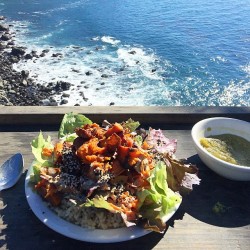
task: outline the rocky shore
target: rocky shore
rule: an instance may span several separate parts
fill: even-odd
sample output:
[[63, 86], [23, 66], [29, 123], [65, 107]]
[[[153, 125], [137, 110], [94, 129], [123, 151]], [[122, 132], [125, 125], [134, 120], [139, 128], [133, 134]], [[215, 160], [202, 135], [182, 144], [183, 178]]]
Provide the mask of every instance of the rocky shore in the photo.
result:
[[39, 55], [34, 51], [27, 53], [26, 48], [18, 46], [15, 42], [15, 32], [11, 30], [11, 25], [7, 24], [4, 17], [0, 15], [0, 105], [9, 106], [55, 106], [59, 105], [53, 97], [55, 94], [60, 94], [69, 89], [71, 85], [69, 82], [62, 81], [52, 82], [47, 84], [46, 86], [36, 83], [35, 80], [29, 77], [29, 71], [25, 70], [18, 72], [13, 69], [13, 64], [18, 62], [23, 59], [28, 60], [35, 58], [45, 56], [43, 55], [49, 51], [45, 50]]

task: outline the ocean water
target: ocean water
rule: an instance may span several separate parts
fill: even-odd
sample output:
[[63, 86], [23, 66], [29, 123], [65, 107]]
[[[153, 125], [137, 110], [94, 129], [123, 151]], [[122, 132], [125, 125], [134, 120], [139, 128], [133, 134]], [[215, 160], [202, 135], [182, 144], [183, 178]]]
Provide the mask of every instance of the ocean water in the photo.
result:
[[[19, 62], [14, 66], [16, 70], [28, 70], [37, 83], [45, 84], [62, 80], [72, 83], [71, 89], [65, 93], [70, 97], [54, 96], [59, 103], [66, 98], [69, 102], [63, 105], [96, 105], [107, 106], [111, 104], [126, 106], [130, 105], [163, 106], [250, 106], [250, 0], [216, 0], [212, 1], [198, 0], [163, 0], [159, 1], [139, 0], [134, 1], [128, 0], [119, 1], [113, 0], [0, 0], [0, 15], [7, 16], [7, 21], [13, 24], [14, 29], [18, 30], [15, 39], [21, 46], [26, 46], [28, 51], [36, 50], [39, 55], [45, 48], [50, 50], [44, 57]], [[61, 53], [60, 57], [53, 57], [54, 53]]]

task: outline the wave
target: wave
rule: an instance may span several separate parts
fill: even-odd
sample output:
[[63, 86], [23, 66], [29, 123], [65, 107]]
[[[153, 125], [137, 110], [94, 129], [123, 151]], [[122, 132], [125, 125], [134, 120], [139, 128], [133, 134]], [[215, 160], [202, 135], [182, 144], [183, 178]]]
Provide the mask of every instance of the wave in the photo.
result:
[[[225, 87], [221, 94], [219, 96], [219, 101], [221, 106], [249, 106], [250, 104], [249, 95], [250, 97], [250, 82], [243, 82], [245, 81], [236, 82], [232, 81], [227, 87]], [[241, 97], [239, 100], [239, 96]]]
[[221, 56], [214, 56], [216, 57], [212, 57], [211, 60], [212, 61], [217, 63], [224, 62], [222, 63], [227, 62], [227, 59]]
[[[31, 60], [24, 60], [14, 65], [16, 71], [27, 70], [30, 72], [30, 76], [35, 79], [35, 83], [45, 85], [51, 82], [62, 81], [66, 81], [71, 83], [71, 87], [69, 91], [65, 91], [62, 95], [53, 96], [59, 105], [79, 105], [83, 106], [94, 105], [107, 106], [112, 104], [124, 106], [129, 106], [133, 105], [138, 106], [177, 106], [175, 105], [194, 106], [250, 106], [249, 98], [250, 84], [247, 80], [241, 81], [232, 80], [227, 84], [222, 85], [204, 64], [195, 72], [191, 70], [186, 73], [186, 75], [181, 72], [182, 68], [168, 60], [159, 57], [156, 52], [137, 44], [123, 44], [122, 41], [109, 35], [93, 37], [80, 46], [71, 45], [59, 47], [55, 46], [53, 47], [47, 43], [48, 38], [54, 35], [54, 31], [49, 32], [34, 38], [28, 35], [32, 32], [31, 23], [27, 22], [13, 22], [13, 29], [18, 30], [15, 38], [18, 44], [27, 47], [27, 52], [36, 51], [38, 57]], [[216, 56], [209, 60], [212, 64], [223, 63], [227, 63], [228, 59], [221, 56]], [[241, 71], [245, 72], [249, 78], [250, 74], [250, 68], [249, 63], [241, 67]], [[44, 49], [49, 52], [43, 53]], [[60, 32], [59, 28], [56, 32]]]
[[54, 96], [55, 100], [61, 105], [80, 105], [84, 106], [91, 105], [97, 105], [106, 106], [112, 104], [125, 106], [132, 105], [156, 105], [159, 100], [159, 96], [168, 92], [166, 87], [163, 83], [164, 77], [162, 76], [163, 68], [161, 61], [153, 51], [148, 50], [143, 47], [139, 47], [128, 45], [123, 45], [118, 39], [108, 36], [96, 37], [91, 39], [92, 45], [85, 46], [74, 46], [72, 45], [59, 48], [41, 44], [41, 39], [47, 37], [40, 37], [33, 40], [23, 36], [19, 36], [19, 43], [27, 47], [27, 54], [35, 50], [38, 57], [31, 60], [23, 60], [14, 65], [14, 69], [18, 71], [25, 70], [29, 70], [29, 76], [33, 78], [37, 84], [45, 85], [51, 82], [62, 81], [66, 81], [71, 83], [70, 91], [66, 91], [61, 95]]
[[116, 44], [120, 43], [120, 40], [115, 39], [114, 37], [108, 36], [102, 36], [101, 39], [102, 42], [107, 43], [114, 45], [118, 45]]
[[77, 1], [72, 1], [69, 3], [63, 4], [55, 8], [53, 8], [43, 11], [35, 11], [32, 13], [37, 14], [43, 15], [54, 14], [56, 12], [68, 11], [69, 9], [73, 9], [81, 7], [86, 4], [86, 3], [90, 1], [88, 0], [81, 0]]
[[247, 64], [241, 67], [241, 70], [246, 73], [248, 78], [250, 78], [250, 63], [247, 63]]

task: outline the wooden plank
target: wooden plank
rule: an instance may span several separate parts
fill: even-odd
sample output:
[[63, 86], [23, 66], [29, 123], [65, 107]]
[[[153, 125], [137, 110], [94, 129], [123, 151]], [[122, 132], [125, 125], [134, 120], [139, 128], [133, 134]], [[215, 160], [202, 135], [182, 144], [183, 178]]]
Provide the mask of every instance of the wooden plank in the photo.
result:
[[118, 107], [114, 106], [108, 107], [72, 107], [60, 106], [56, 107], [40, 106], [33, 106], [31, 107], [27, 106], [23, 107], [17, 106], [12, 107], [2, 106], [0, 109], [0, 125], [32, 125], [36, 124], [45, 125], [47, 124], [52, 125], [56, 125], [60, 124], [62, 118], [65, 113], [72, 112], [84, 114], [94, 121], [99, 123], [106, 119], [111, 122], [127, 120], [129, 118], [138, 120], [143, 124], [171, 124], [175, 123], [186, 124], [192, 124], [204, 118], [220, 116], [235, 118], [250, 121], [250, 107], [161, 107]]

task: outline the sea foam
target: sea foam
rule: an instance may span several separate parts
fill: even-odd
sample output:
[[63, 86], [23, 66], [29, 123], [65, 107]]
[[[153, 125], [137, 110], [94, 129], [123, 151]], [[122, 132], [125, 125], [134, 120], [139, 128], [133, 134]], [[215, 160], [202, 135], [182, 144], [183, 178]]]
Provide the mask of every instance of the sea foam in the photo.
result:
[[[152, 106], [156, 105], [165, 106], [174, 106], [178, 105], [191, 106], [215, 106], [219, 105], [224, 106], [250, 106], [249, 94], [250, 90], [249, 81], [233, 79], [226, 85], [222, 85], [219, 79], [214, 76], [214, 72], [211, 72], [206, 64], [197, 66], [196, 70], [190, 69], [183, 73], [180, 66], [172, 64], [170, 60], [164, 59], [158, 56], [156, 52], [139, 44], [124, 44], [121, 40], [109, 35], [103, 36], [94, 36], [81, 45], [56, 46], [49, 43], [50, 39], [55, 35], [55, 32], [60, 33], [63, 28], [47, 32], [37, 36], [31, 36], [28, 34], [34, 32], [32, 24], [28, 22], [13, 22], [13, 29], [17, 31], [15, 39], [17, 44], [27, 47], [27, 54], [35, 50], [40, 57], [29, 60], [23, 60], [14, 65], [14, 69], [18, 71], [25, 70], [29, 71], [29, 76], [35, 79], [35, 83], [45, 85], [51, 82], [66, 81], [71, 83], [71, 88], [60, 95], [53, 96], [59, 105], [79, 105], [86, 106], [90, 105], [101, 106], [115, 105], [128, 106]], [[223, 66], [228, 64], [228, 59], [224, 56], [218, 56], [211, 57], [209, 64]], [[249, 63], [243, 66], [239, 69], [249, 78]], [[64, 22], [62, 20], [58, 23], [58, 27], [63, 27]], [[43, 50], [49, 50], [47, 53], [43, 54]]]
[[[124, 106], [133, 105], [139, 106], [146, 105], [156, 105], [160, 95], [164, 92], [163, 99], [169, 95], [162, 75], [163, 67], [160, 60], [153, 51], [147, 50], [141, 46], [124, 45], [118, 39], [109, 36], [95, 37], [91, 39], [93, 45], [87, 46], [74, 46], [54, 47], [46, 45], [43, 41], [47, 39], [51, 34], [49, 33], [40, 37], [30, 40], [25, 36], [25, 28], [29, 29], [29, 24], [25, 24], [15, 23], [16, 28], [21, 25], [23, 30], [16, 38], [21, 45], [27, 47], [27, 53], [35, 51], [38, 56], [28, 60], [24, 60], [20, 61], [13, 66], [16, 71], [29, 70], [29, 76], [34, 79], [36, 83], [45, 85], [51, 82], [66, 81], [71, 83], [71, 88], [60, 95], [53, 96], [59, 105], [94, 105], [98, 106], [115, 105], [120, 105]], [[43, 53], [44, 49], [49, 52]], [[176, 104], [174, 102], [169, 104]]]

